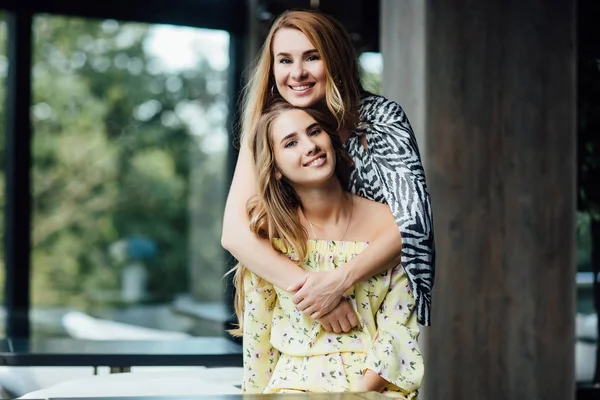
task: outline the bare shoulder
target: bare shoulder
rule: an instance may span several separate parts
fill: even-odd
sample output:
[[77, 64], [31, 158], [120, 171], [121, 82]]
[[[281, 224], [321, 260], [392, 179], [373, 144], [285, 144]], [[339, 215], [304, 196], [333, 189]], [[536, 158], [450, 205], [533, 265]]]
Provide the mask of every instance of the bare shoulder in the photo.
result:
[[371, 240], [376, 237], [382, 232], [393, 230], [396, 226], [396, 222], [392, 213], [388, 205], [367, 199], [353, 194], [354, 198], [354, 206], [353, 231], [361, 236], [365, 236], [363, 240]]

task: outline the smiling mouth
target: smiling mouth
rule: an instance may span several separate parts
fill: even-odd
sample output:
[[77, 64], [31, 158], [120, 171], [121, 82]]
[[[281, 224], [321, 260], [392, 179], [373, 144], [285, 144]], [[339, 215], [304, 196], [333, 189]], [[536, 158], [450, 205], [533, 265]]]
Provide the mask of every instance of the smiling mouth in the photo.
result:
[[309, 84], [293, 86], [289, 85], [290, 89], [291, 89], [294, 91], [303, 91], [313, 87], [315, 84], [316, 83], [311, 83]]
[[317, 167], [321, 166], [325, 163], [326, 157], [325, 153], [310, 162], [305, 164], [304, 166], [307, 167]]

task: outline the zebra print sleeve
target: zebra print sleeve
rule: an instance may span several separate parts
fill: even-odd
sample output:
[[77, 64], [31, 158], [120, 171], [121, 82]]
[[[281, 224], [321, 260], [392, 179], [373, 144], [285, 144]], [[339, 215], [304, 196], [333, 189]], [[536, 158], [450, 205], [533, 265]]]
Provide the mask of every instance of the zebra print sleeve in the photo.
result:
[[368, 148], [373, 162], [373, 167], [382, 185], [383, 195], [395, 218], [403, 241], [401, 263], [409, 278], [417, 308], [418, 322], [425, 326], [430, 325], [431, 294], [434, 281], [435, 267], [435, 250], [431, 204], [416, 139], [407, 117], [401, 106], [380, 96], [371, 96], [364, 99], [361, 105], [361, 119], [365, 124]]

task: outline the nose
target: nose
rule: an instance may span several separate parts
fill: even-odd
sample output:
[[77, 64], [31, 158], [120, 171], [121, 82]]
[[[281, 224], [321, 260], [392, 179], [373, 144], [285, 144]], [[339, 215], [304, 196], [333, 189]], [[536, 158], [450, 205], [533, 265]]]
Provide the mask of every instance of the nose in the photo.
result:
[[310, 138], [306, 138], [305, 151], [305, 155], [307, 156], [311, 156], [318, 153], [320, 150], [319, 146], [312, 140]]
[[305, 78], [306, 76], [306, 71], [304, 67], [304, 63], [302, 62], [296, 62], [292, 71], [291, 75], [293, 79], [299, 81]]

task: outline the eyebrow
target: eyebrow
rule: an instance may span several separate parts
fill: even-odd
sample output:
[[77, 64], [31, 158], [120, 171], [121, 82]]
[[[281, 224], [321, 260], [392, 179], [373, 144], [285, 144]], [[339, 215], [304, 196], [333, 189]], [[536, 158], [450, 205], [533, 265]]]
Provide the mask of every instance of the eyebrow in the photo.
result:
[[[284, 137], [280, 142], [281, 143], [297, 135], [297, 132], [292, 132]], [[315, 128], [315, 127], [319, 127], [321, 125], [317, 122], [311, 124], [304, 130], [307, 132]]]
[[313, 123], [306, 128], [306, 132], [310, 131], [311, 130], [316, 127], [320, 126], [321, 125], [317, 122]]
[[[311, 49], [304, 52], [303, 51], [303, 55], [309, 54], [312, 53], [318, 53], [318, 50], [314, 49]], [[290, 54], [285, 52], [281, 52], [276, 55], [277, 56], [290, 56]]]
[[293, 132], [287, 135], [283, 138], [281, 138], [283, 139], [279, 142], [282, 143], [287, 140], [297, 135], [297, 133], [295, 132]]

